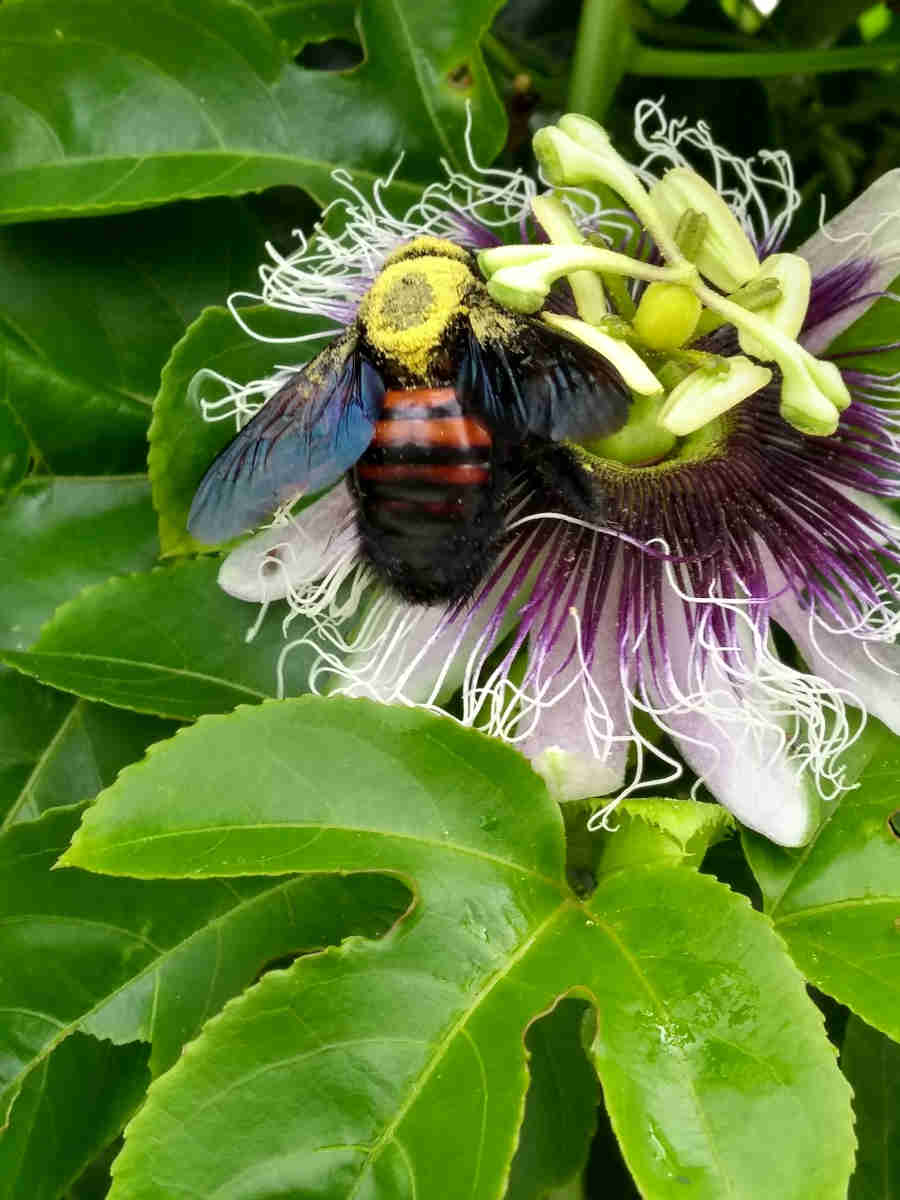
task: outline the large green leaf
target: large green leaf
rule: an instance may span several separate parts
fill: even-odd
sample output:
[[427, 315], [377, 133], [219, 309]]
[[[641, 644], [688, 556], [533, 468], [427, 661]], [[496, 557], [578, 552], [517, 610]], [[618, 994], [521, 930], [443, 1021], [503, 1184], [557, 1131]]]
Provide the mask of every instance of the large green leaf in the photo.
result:
[[850, 1017], [841, 1051], [841, 1066], [853, 1088], [858, 1142], [857, 1166], [850, 1184], [849, 1200], [896, 1200], [900, 1193], [900, 1046], [855, 1017]]
[[[149, 470], [159, 522], [160, 541], [164, 555], [195, 551], [201, 546], [186, 531], [186, 519], [195, 491], [212, 459], [237, 432], [233, 419], [204, 422], [200, 400], [215, 401], [225, 396], [225, 388], [208, 376], [197, 389], [189, 386], [196, 373], [205, 368], [238, 383], [268, 377], [282, 364], [300, 365], [325, 342], [292, 344], [262, 342], [249, 336], [225, 308], [210, 308], [197, 319], [174, 349], [164, 370], [150, 430]], [[326, 327], [326, 322], [261, 306], [253, 306], [243, 310], [244, 319], [259, 333], [276, 338], [296, 337]]]
[[117, 1164], [113, 1200], [168, 1200], [210, 1193], [256, 1200], [276, 1195], [480, 1198], [501, 1196], [514, 1150], [527, 1081], [524, 1035], [533, 1020], [571, 990], [591, 999], [599, 1012], [592, 1054], [625, 1156], [641, 1188], [652, 1197], [747, 1198], [776, 1193], [782, 1200], [844, 1197], [852, 1159], [849, 1094], [802, 982], [764, 916], [710, 877], [679, 866], [638, 866], [605, 875], [588, 903], [579, 902], [565, 884], [562, 822], [542, 783], [516, 751], [432, 714], [350, 700], [304, 698], [205, 718], [126, 770], [89, 813], [62, 863], [134, 875], [241, 875], [249, 871], [343, 872], [378, 868], [409, 880], [418, 899], [414, 911], [377, 944], [355, 939], [268, 976], [211, 1023], [174, 1068], [153, 1086]]
[[0, 831], [20, 821], [36, 819], [49, 808], [71, 805], [93, 797], [104, 787], [111, 783], [123, 766], [141, 757], [148, 745], [171, 735], [175, 728], [173, 723], [72, 699], [9, 670], [0, 674]]
[[154, 882], [112, 879], [50, 869], [78, 824], [80, 809], [54, 809], [37, 821], [16, 826], [0, 837], [0, 961], [16, 967], [0, 974], [0, 1124], [24, 1080], [68, 1034], [77, 1030], [122, 1043], [138, 1039], [152, 1042], [151, 1065], [156, 1072], [171, 1065], [185, 1043], [224, 1002], [247, 986], [270, 961], [327, 944], [351, 932], [380, 933], [405, 905], [405, 891], [395, 881], [379, 876], [289, 878], [275, 882], [269, 880]]
[[745, 849], [764, 896], [765, 908], [801, 970], [811, 982], [855, 1011], [869, 1023], [900, 1040], [900, 839], [892, 832], [888, 819], [900, 806], [900, 741], [871, 720], [855, 758], [859, 786], [847, 791], [830, 806], [827, 817], [809, 844], [799, 850], [785, 850], [752, 833], [745, 835]]
[[[258, 608], [227, 596], [215, 583], [219, 562], [205, 559], [111, 580], [87, 590], [59, 609], [28, 652], [6, 652], [6, 662], [54, 687], [112, 705], [179, 720], [191, 720], [207, 712], [230, 711], [236, 704], [274, 696], [277, 688], [279, 657], [285, 645], [280, 613], [269, 612], [251, 643], [246, 634], [257, 618]], [[283, 676], [287, 694], [306, 692], [312, 651], [298, 646], [287, 656]], [[291, 628], [291, 637], [301, 637], [308, 628], [299, 619]]]
[[120, 1047], [76, 1033], [61, 1043], [25, 1081], [7, 1129], [0, 1134], [0, 1194], [7, 1200], [54, 1200], [116, 1136], [140, 1103], [148, 1083], [147, 1047], [138, 1043]]
[[[350, 167], [364, 180], [387, 174], [404, 148], [403, 180], [395, 189], [410, 199], [433, 177], [441, 154], [461, 163], [466, 99], [472, 101], [477, 151], [487, 160], [502, 146], [504, 115], [477, 45], [499, 0], [460, 0], [452, 5], [406, 0], [362, 0], [358, 17], [367, 60], [356, 70], [344, 73], [303, 70], [290, 60], [290, 20], [274, 35], [260, 14], [238, 0], [135, 0], [124, 6], [114, 0], [31, 0], [0, 7], [0, 107], [3, 129], [0, 164], [0, 215], [8, 221], [124, 210], [189, 197], [235, 194], [279, 184], [301, 185], [321, 201], [334, 194], [333, 168]], [[404, 105], [396, 104], [397, 79], [404, 79]], [[294, 16], [300, 30], [304, 18], [302, 8]]]
[[15, 649], [27, 648], [54, 610], [85, 587], [116, 574], [149, 568], [157, 556], [156, 522], [151, 505], [149, 484], [143, 475], [106, 478], [35, 478], [25, 481], [0, 510], [0, 646]]
[[183, 204], [139, 216], [10, 228], [0, 231], [0, 371], [3, 400], [43, 468], [57, 474], [109, 474], [143, 469], [151, 404], [168, 351], [202, 307], [251, 282], [263, 243], [258, 228], [239, 201], [212, 200], [202, 204]]

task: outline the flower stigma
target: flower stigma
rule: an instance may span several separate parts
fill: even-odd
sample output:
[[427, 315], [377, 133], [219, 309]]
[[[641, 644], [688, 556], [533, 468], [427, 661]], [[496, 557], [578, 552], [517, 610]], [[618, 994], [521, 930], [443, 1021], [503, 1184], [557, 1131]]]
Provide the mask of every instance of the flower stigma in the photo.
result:
[[[667, 119], [659, 101], [642, 101], [635, 113], [635, 139], [645, 157], [630, 164], [595, 121], [570, 113], [533, 139], [547, 191], [521, 172], [479, 168], [469, 148], [470, 174], [451, 169], [401, 218], [386, 207], [381, 184], [367, 197], [343, 171], [334, 175], [347, 194], [292, 255], [270, 250], [257, 303], [326, 320], [326, 337], [341, 333], [369, 310], [386, 261], [397, 248], [424, 237], [442, 239], [474, 255], [502, 329], [526, 318], [597, 355], [628, 412], [619, 428], [531, 436], [515, 453], [497, 501], [501, 529], [462, 600], [415, 603], [390, 586], [363, 550], [353, 471], [303, 510], [280, 509], [273, 524], [229, 553], [220, 571], [220, 586], [247, 601], [287, 601], [281, 664], [299, 645], [312, 652], [311, 689], [442, 710], [454, 696], [454, 719], [520, 747], [560, 802], [597, 797], [593, 826], [613, 827], [616, 803], [639, 789], [691, 792], [702, 786], [749, 827], [784, 845], [801, 845], [813, 834], [826, 803], [844, 790], [843, 756], [870, 711], [900, 733], [900, 692], [890, 682], [900, 671], [900, 526], [885, 500], [900, 497], [900, 373], [878, 371], [878, 355], [897, 345], [830, 351], [831, 342], [874, 302], [895, 299], [887, 284], [900, 273], [900, 172], [891, 173], [806, 243], [787, 250], [790, 221], [800, 202], [789, 159], [779, 150], [741, 160], [716, 144], [707, 125]], [[237, 383], [203, 371], [191, 387], [208, 420], [231, 416], [240, 428], [299, 368], [288, 364], [273, 378]], [[241, 309], [245, 295], [230, 301], [235, 317], [257, 338]], [[461, 298], [469, 285], [463, 268], [452, 270]]]

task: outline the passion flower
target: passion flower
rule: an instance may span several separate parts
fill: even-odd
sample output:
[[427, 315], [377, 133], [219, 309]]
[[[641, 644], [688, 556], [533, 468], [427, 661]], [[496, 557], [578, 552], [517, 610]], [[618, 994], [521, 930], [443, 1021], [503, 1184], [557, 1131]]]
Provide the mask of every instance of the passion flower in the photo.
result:
[[[793, 253], [782, 250], [799, 200], [787, 155], [773, 151], [742, 161], [715, 144], [706, 125], [665, 120], [659, 103], [643, 102], [636, 113], [636, 137], [647, 156], [631, 167], [594, 122], [572, 115], [536, 136], [536, 150], [555, 194], [541, 197], [526, 175], [495, 170], [451, 173], [400, 220], [340, 176], [348, 191], [340, 236], [318, 229], [312, 242], [262, 268], [264, 303], [349, 323], [388, 254], [416, 236], [438, 236], [476, 252], [494, 300], [526, 313], [542, 309], [547, 323], [605, 356], [633, 393], [630, 421], [613, 435], [550, 447], [509, 486], [502, 551], [469, 597], [448, 607], [412, 605], [392, 595], [361, 556], [352, 495], [344, 482], [294, 516], [287, 515], [227, 556], [219, 577], [224, 590], [250, 601], [288, 600], [287, 628], [301, 615], [306, 629], [295, 641], [315, 647], [312, 689], [427, 707], [443, 706], [458, 690], [457, 719], [519, 745], [560, 801], [605, 796], [592, 821], [604, 825], [624, 794], [673, 784], [687, 766], [743, 823], [786, 845], [802, 845], [819, 821], [821, 805], [844, 787], [840, 758], [870, 711], [900, 732], [898, 570], [900, 528], [882, 498], [900, 495], [899, 376], [854, 368], [852, 349], [828, 357], [831, 341], [877, 300], [900, 270], [900, 171], [891, 172]], [[210, 416], [236, 411], [240, 423], [279, 389], [285, 375], [241, 385], [222, 379], [227, 395], [204, 405]], [[868, 359], [899, 344], [862, 348]], [[604, 207], [609, 188], [622, 204]]]

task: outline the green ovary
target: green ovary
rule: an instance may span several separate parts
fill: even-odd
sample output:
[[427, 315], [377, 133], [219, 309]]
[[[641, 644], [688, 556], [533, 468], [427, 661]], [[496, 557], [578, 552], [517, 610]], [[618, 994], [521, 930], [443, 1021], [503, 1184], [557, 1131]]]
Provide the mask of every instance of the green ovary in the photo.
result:
[[664, 397], [658, 396], [636, 396], [633, 401], [628, 422], [622, 429], [607, 437], [589, 440], [580, 444], [589, 454], [631, 466], [657, 462], [666, 457], [674, 448], [678, 440], [675, 435], [661, 428], [657, 423], [657, 417]]

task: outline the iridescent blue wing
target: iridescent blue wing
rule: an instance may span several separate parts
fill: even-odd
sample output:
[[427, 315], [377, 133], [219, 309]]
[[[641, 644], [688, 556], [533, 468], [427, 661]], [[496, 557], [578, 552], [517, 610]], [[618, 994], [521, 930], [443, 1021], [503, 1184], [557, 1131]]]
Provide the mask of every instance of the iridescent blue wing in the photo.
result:
[[266, 520], [279, 506], [303, 492], [316, 491], [335, 481], [354, 464], [370, 444], [385, 389], [380, 376], [359, 350], [355, 330], [349, 331], [314, 358], [275, 394], [216, 458], [198, 487], [188, 518], [188, 530], [199, 541], [211, 545], [226, 541]]
[[509, 334], [509, 317], [506, 313], [504, 322], [477, 321], [478, 336], [471, 330], [456, 386], [462, 402], [483, 417], [496, 438], [515, 444], [532, 435], [553, 442], [569, 439], [580, 441], [609, 435], [626, 424], [631, 393], [612, 364], [585, 345], [555, 331], [537, 319], [519, 318], [515, 333]]

